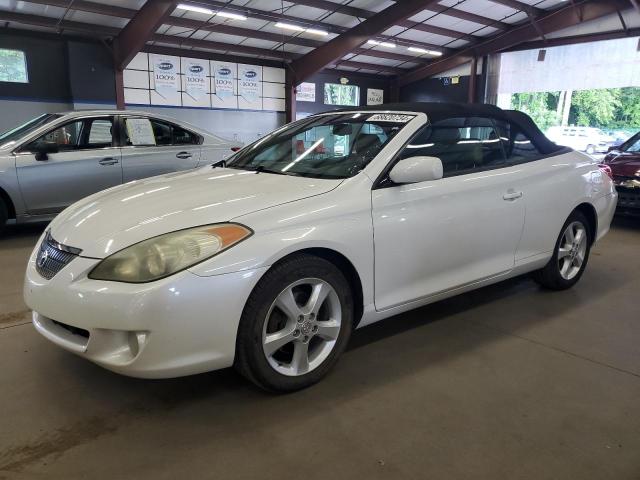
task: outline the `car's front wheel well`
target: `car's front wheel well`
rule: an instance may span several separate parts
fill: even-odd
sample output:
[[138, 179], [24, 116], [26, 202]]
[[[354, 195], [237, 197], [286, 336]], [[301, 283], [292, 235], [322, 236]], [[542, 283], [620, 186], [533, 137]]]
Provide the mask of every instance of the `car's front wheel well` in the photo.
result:
[[0, 199], [4, 204], [7, 210], [7, 215], [9, 219], [16, 219], [16, 213], [14, 205], [10, 197], [6, 191], [0, 187]]
[[580, 211], [586, 218], [589, 224], [588, 227], [590, 231], [590, 238], [592, 245], [595, 241], [597, 236], [598, 226], [597, 214], [595, 209], [592, 204], [586, 203], [582, 203], [575, 208], [574, 211]]
[[281, 262], [294, 255], [306, 254], [318, 257], [330, 262], [338, 268], [345, 276], [350, 286], [353, 297], [354, 313], [354, 328], [359, 323], [362, 317], [364, 308], [363, 293], [362, 283], [359, 275], [356, 269], [349, 259], [342, 254], [332, 249], [318, 247], [320, 248], [306, 248], [289, 254], [276, 262], [276, 264]]

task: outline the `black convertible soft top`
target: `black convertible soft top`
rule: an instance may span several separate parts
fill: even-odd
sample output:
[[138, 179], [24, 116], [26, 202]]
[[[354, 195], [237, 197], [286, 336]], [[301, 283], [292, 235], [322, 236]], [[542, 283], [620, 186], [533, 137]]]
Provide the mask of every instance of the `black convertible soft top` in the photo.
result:
[[392, 103], [343, 109], [336, 112], [363, 111], [419, 112], [427, 114], [430, 123], [453, 117], [490, 117], [508, 122], [518, 127], [534, 144], [542, 154], [554, 154], [567, 148], [559, 146], [549, 140], [542, 132], [528, 115], [522, 112], [513, 110], [504, 110], [496, 106], [487, 104], [470, 104], [447, 102], [408, 102], [406, 103]]

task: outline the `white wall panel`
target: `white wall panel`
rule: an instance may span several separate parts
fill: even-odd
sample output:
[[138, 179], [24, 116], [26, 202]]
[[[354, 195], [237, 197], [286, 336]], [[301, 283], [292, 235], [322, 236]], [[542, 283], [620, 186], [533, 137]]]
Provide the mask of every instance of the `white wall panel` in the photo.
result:
[[123, 80], [125, 89], [125, 102], [131, 104], [185, 107], [192, 108], [212, 108], [217, 109], [285, 111], [284, 100], [285, 94], [285, 73], [283, 68], [265, 67], [241, 64], [246, 72], [247, 67], [256, 72], [255, 78], [259, 80], [257, 96], [249, 95], [239, 96], [238, 64], [224, 61], [233, 72], [233, 95], [219, 95], [215, 86], [215, 65], [219, 62], [209, 61], [207, 76], [208, 80], [206, 94], [198, 98], [194, 98], [185, 92], [185, 74], [184, 69], [188, 57], [168, 57], [179, 66], [180, 86], [177, 92], [173, 93], [165, 91], [161, 94], [155, 91], [153, 66], [153, 57], [146, 53], [139, 53], [124, 72]]

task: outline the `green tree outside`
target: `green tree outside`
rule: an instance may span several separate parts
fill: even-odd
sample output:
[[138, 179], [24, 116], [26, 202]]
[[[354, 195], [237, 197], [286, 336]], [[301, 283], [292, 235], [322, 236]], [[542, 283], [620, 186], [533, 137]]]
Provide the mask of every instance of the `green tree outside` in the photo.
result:
[[[640, 88], [633, 87], [626, 88], [586, 90], [573, 92], [569, 117], [569, 125], [596, 127], [606, 130], [624, 130], [630, 133], [640, 130]], [[561, 115], [558, 111], [558, 104], [560, 97], [560, 92], [536, 92], [532, 93], [519, 93], [512, 95], [510, 107], [528, 113], [543, 131], [552, 126], [561, 125]]]

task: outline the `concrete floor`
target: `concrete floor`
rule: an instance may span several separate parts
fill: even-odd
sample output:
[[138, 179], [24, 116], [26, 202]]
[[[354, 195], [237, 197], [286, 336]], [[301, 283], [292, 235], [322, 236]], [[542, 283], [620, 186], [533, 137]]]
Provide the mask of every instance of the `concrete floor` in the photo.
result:
[[640, 222], [617, 220], [611, 233], [594, 250], [588, 270], [577, 288], [560, 294], [543, 291], [527, 278], [513, 280], [405, 314], [355, 332], [350, 348], [330, 376], [314, 388], [288, 396], [268, 396], [256, 390], [230, 370], [166, 381], [144, 381], [114, 375], [59, 349], [39, 336], [25, 320], [27, 313], [20, 297], [24, 263], [42, 227], [13, 228], [0, 242], [0, 378], [0, 479], [110, 479], [243, 478], [280, 479], [298, 476], [309, 479], [343, 478], [480, 479], [640, 479]]

